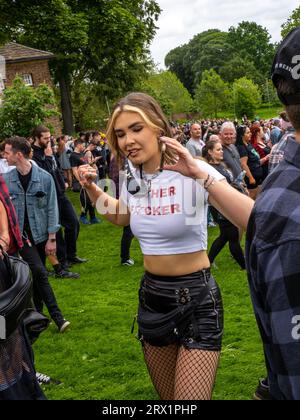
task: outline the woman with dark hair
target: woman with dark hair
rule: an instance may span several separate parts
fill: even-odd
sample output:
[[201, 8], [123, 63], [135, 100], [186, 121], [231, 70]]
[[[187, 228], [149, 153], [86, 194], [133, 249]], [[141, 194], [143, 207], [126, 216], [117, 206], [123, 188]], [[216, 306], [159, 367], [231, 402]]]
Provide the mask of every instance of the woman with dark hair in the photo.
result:
[[[219, 237], [214, 240], [208, 255], [211, 265], [228, 241], [231, 254], [235, 260], [239, 265], [241, 269], [245, 270], [245, 257], [239, 241], [239, 229], [234, 225], [212, 206], [211, 209], [214, 219], [219, 224], [220, 233]], [[205, 160], [219, 172], [224, 176], [230, 185], [233, 181], [233, 173], [227, 168], [223, 162], [223, 151], [221, 141], [216, 139], [212, 139], [207, 142], [202, 151], [202, 155]]]
[[218, 209], [222, 208], [226, 215], [245, 228], [253, 202], [229, 186], [221, 174], [205, 162], [193, 158], [186, 148], [173, 138], [169, 124], [157, 102], [151, 97], [142, 93], [131, 93], [117, 103], [108, 124], [107, 137], [114, 154], [119, 162], [125, 157], [130, 161], [130, 172], [122, 189], [119, 200], [112, 198], [92, 182], [96, 176], [96, 171], [87, 166], [78, 167], [79, 179], [99, 211], [112, 223], [122, 226], [131, 225], [132, 232], [139, 241], [143, 252], [145, 272], [141, 282], [139, 293], [138, 326], [145, 359], [153, 383], [162, 399], [210, 399], [220, 355], [223, 330], [223, 309], [220, 291], [210, 272], [210, 264], [207, 254], [207, 213], [208, 201]]
[[[16, 329], [7, 337], [5, 326], [0, 323], [0, 400], [37, 400], [46, 399], [38, 384], [33, 363], [33, 353], [27, 336], [24, 330], [24, 327], [21, 322]], [[1, 295], [12, 286], [12, 283], [8, 269], [3, 258], [3, 251], [13, 254], [22, 246], [22, 240], [15, 212], [10, 200], [7, 188], [1, 175], [0, 178], [0, 281], [0, 305], [1, 303]]]
[[255, 125], [250, 126], [251, 136], [251, 143], [260, 156], [260, 161], [262, 168], [263, 173], [262, 180], [262, 181], [267, 177], [268, 173], [268, 165], [269, 155], [271, 151], [271, 148], [265, 143], [263, 138], [264, 138], [263, 128], [259, 126]]
[[258, 186], [262, 183], [263, 173], [259, 155], [251, 143], [251, 132], [249, 126], [242, 125], [237, 128], [236, 146], [240, 155], [240, 160], [242, 168], [246, 173], [246, 177], [245, 179], [250, 196], [254, 201], [258, 193]]

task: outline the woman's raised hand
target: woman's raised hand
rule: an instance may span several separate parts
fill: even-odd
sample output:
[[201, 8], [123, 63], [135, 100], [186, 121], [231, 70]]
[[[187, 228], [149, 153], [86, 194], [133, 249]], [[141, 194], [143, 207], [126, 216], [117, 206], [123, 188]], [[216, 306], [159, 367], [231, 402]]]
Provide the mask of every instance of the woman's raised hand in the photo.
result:
[[206, 179], [207, 174], [204, 170], [203, 172], [197, 163], [197, 160], [193, 158], [189, 151], [176, 140], [168, 137], [160, 137], [160, 140], [170, 149], [177, 155], [177, 161], [172, 165], [164, 165], [165, 170], [175, 171], [181, 173], [182, 175], [196, 179]]
[[84, 187], [90, 186], [97, 178], [97, 173], [96, 169], [95, 169], [89, 165], [83, 165], [78, 168], [78, 175], [80, 184]]

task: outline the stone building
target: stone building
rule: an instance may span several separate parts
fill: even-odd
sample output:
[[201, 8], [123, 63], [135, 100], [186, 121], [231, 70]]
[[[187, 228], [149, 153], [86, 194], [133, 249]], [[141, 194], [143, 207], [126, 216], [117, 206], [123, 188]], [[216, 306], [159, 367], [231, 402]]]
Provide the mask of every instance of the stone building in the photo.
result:
[[[47, 84], [49, 87], [53, 88], [53, 82], [51, 78], [49, 67], [49, 61], [55, 57], [52, 53], [32, 48], [13, 42], [9, 42], [0, 48], [0, 89], [11, 85], [12, 82], [17, 75], [21, 76], [26, 84], [35, 87], [43, 83]], [[60, 120], [57, 116], [49, 120], [50, 124], [54, 127], [55, 134], [60, 135], [62, 129]]]

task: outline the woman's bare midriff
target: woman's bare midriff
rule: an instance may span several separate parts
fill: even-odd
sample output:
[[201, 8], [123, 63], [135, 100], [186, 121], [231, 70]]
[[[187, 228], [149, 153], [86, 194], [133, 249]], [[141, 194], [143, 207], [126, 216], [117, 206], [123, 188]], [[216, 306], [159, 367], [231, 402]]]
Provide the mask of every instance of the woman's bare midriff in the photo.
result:
[[144, 255], [144, 264], [145, 270], [151, 273], [156, 275], [167, 276], [177, 276], [184, 275], [199, 271], [210, 267], [210, 263], [206, 251], [197, 251], [199, 252], [184, 254], [170, 255], [154, 256]]

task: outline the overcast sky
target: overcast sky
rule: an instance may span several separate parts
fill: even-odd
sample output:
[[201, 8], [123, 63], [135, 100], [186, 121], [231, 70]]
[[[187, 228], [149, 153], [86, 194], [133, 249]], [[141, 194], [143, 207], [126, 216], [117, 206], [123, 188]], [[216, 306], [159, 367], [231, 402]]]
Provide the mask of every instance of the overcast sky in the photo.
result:
[[217, 29], [228, 31], [230, 26], [234, 26], [243, 21], [253, 21], [267, 28], [271, 36], [273, 42], [281, 40], [281, 26], [299, 5], [299, 0], [250, 0], [246, 1], [238, 0], [156, 0], [163, 10], [160, 16], [157, 26], [159, 27], [155, 38], [151, 46], [151, 53], [155, 63], [157, 64], [159, 68], [164, 68], [164, 59], [167, 53], [172, 49], [189, 42], [195, 35], [209, 29]]

